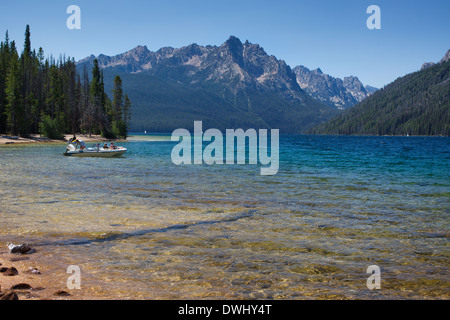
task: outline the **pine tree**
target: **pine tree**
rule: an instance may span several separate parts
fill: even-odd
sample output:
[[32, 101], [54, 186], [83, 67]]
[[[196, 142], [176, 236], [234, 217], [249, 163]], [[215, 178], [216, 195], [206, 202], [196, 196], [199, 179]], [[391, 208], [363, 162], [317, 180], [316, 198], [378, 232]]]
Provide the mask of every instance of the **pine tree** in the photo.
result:
[[110, 138], [115, 138], [110, 124], [110, 120], [106, 112], [106, 95], [104, 91], [103, 74], [100, 70], [97, 59], [95, 59], [93, 68], [92, 73], [92, 79], [90, 87], [90, 102], [93, 107], [94, 123], [98, 123], [97, 133], [100, 133], [103, 137]]
[[124, 139], [126, 139], [128, 134], [128, 130], [129, 122], [131, 119], [131, 103], [129, 98], [127, 94], [125, 94], [125, 100], [123, 112], [123, 121], [125, 124], [125, 132]]
[[13, 55], [15, 52], [15, 48], [14, 43], [10, 43], [9, 38], [8, 29], [5, 34], [5, 41], [1, 43], [0, 56], [0, 133], [6, 132], [7, 128], [6, 103], [7, 105], [6, 94], [6, 83], [7, 75], [9, 72]]
[[81, 128], [84, 132], [88, 132], [91, 136], [93, 121], [93, 113], [91, 101], [90, 96], [90, 82], [88, 73], [86, 65], [84, 66], [83, 73], [83, 83], [81, 92], [82, 96], [81, 107]]
[[6, 78], [6, 86], [5, 90], [6, 98], [6, 104], [5, 109], [7, 130], [14, 135], [18, 135], [22, 125], [23, 109], [22, 103], [20, 95], [20, 81], [19, 68], [17, 60], [13, 60], [9, 71]]
[[29, 57], [31, 53], [31, 39], [30, 28], [28, 24], [26, 27], [25, 35], [24, 50], [24, 55], [28, 56]]
[[33, 78], [33, 67], [34, 57], [31, 50], [31, 39], [30, 28], [28, 24], [26, 27], [25, 33], [24, 50], [21, 55], [20, 60], [20, 69], [21, 85], [21, 95], [23, 99], [23, 113], [21, 119], [21, 130], [20, 135], [26, 136], [30, 133], [31, 129], [32, 113], [32, 109], [35, 109], [35, 98], [32, 92]]
[[101, 91], [100, 77], [100, 73], [97, 59], [95, 59], [94, 64], [92, 71], [92, 79], [90, 85], [90, 109], [92, 120], [89, 133], [91, 135], [91, 131], [94, 123], [100, 123], [100, 114], [102, 97], [103, 93]]
[[114, 78], [113, 100], [112, 102], [111, 113], [113, 121], [113, 126], [112, 124], [113, 131], [116, 136], [121, 137], [126, 136], [126, 125], [123, 120], [122, 116], [123, 112], [123, 98], [122, 81], [119, 75]]
[[113, 111], [112, 109], [113, 118], [116, 123], [120, 122], [122, 120], [123, 98], [122, 80], [121, 80], [120, 76], [117, 75], [114, 79], [113, 100], [112, 105]]

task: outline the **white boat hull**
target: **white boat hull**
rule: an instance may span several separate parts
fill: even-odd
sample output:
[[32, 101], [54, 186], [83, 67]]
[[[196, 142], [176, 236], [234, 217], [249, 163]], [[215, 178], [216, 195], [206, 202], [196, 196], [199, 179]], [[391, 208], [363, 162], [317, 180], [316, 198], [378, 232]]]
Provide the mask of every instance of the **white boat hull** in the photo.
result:
[[73, 150], [67, 150], [64, 154], [65, 156], [84, 157], [102, 157], [106, 158], [119, 157], [124, 154], [127, 150], [126, 148], [110, 149], [112, 150], [98, 148], [100, 149], [93, 148], [95, 149]]

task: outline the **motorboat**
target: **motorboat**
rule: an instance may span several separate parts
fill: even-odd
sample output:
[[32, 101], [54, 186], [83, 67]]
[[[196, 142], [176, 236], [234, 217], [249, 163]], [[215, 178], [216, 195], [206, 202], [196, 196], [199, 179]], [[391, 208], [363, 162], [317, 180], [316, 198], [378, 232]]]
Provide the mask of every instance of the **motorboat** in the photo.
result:
[[127, 148], [121, 147], [120, 146], [114, 147], [110, 147], [106, 148], [102, 147], [98, 144], [94, 146], [82, 149], [78, 149], [71, 143], [69, 143], [64, 154], [65, 156], [88, 157], [104, 157], [108, 158], [115, 157], [119, 157], [127, 152]]

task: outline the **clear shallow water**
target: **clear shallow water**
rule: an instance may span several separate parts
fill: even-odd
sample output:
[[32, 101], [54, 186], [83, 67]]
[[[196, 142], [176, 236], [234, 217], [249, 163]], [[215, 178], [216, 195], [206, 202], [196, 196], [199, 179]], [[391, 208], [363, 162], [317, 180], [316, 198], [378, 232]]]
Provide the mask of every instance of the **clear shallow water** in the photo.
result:
[[[162, 137], [140, 135], [120, 144], [130, 149], [124, 157], [113, 159], [63, 157], [64, 144], [0, 146], [0, 243], [27, 242], [34, 245], [65, 272], [67, 266], [73, 264], [82, 267], [82, 290], [116, 298], [159, 299], [377, 299], [450, 298], [449, 278], [450, 138], [388, 137], [280, 136], [280, 169], [276, 176], [259, 176], [259, 165], [173, 165], [170, 156], [174, 143]], [[366, 285], [367, 269], [371, 264], [381, 267], [381, 290], [370, 291]]]

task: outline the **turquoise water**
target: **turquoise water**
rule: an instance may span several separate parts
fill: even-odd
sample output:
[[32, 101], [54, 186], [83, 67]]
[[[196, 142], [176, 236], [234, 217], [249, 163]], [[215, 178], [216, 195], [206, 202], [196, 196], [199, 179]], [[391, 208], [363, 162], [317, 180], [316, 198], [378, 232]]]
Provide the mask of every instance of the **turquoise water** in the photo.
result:
[[[259, 175], [260, 165], [173, 165], [170, 155], [175, 143], [168, 137], [149, 135], [135, 135], [121, 145], [130, 149], [122, 158], [112, 159], [63, 157], [64, 144], [0, 146], [0, 244], [29, 242], [65, 273], [67, 265], [79, 265], [83, 271], [82, 290], [111, 298], [156, 299], [449, 299], [449, 284], [450, 138], [409, 137], [284, 136], [280, 136], [280, 168], [275, 176]], [[377, 264], [381, 270], [381, 290], [368, 290], [366, 268]]]

